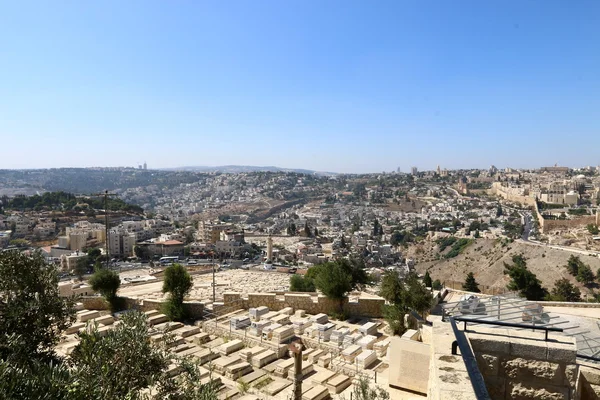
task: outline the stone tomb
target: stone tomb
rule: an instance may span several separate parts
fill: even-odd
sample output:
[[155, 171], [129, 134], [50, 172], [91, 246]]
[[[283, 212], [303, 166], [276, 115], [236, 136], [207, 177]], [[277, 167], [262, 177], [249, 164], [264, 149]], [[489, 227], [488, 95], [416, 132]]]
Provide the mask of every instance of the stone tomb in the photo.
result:
[[289, 316], [285, 314], [280, 314], [270, 319], [274, 323], [276, 323], [282, 325], [286, 325], [290, 323]]
[[254, 367], [261, 368], [277, 359], [277, 356], [275, 352], [271, 350], [266, 350], [258, 354], [252, 356], [251, 363]]
[[344, 327], [344, 328], [339, 329], [335, 330], [331, 333], [330, 341], [338, 345], [342, 345], [344, 337], [350, 333], [349, 329]]
[[77, 321], [80, 322], [85, 322], [92, 319], [99, 318], [101, 314], [97, 311], [93, 311], [83, 310], [78, 312], [77, 313]]
[[292, 327], [288, 326], [281, 326], [272, 331], [271, 340], [275, 342], [276, 343], [280, 344], [284, 343], [288, 341], [293, 337], [294, 337], [294, 331]]
[[275, 311], [270, 311], [260, 316], [260, 320], [270, 320], [276, 316], [279, 315], [279, 312]]
[[256, 321], [261, 319], [261, 316], [269, 312], [269, 308], [265, 306], [259, 306], [261, 307], [254, 308], [250, 308], [249, 311], [249, 315], [252, 320]]
[[251, 323], [250, 332], [250, 334], [257, 336], [261, 336], [264, 328], [270, 325], [271, 325], [271, 321], [265, 320], [263, 321], [255, 321]]
[[244, 346], [243, 342], [239, 339], [236, 339], [229, 341], [226, 343], [224, 343], [216, 348], [215, 351], [222, 355], [226, 356], [230, 354], [243, 348]]
[[286, 307], [279, 311], [280, 314], [286, 315], [290, 316], [294, 314], [293, 311], [294, 310], [290, 307]]
[[341, 355], [344, 360], [349, 362], [353, 362], [356, 357], [362, 351], [362, 347], [359, 345], [352, 345], [342, 351]]
[[203, 350], [197, 352], [193, 354], [194, 357], [198, 359], [199, 364], [202, 365], [219, 357], [219, 354], [215, 352], [210, 349], [201, 349]]
[[204, 332], [199, 332], [201, 333], [197, 333], [190, 336], [184, 337], [185, 341], [199, 345], [201, 345], [210, 341], [210, 337], [208, 333]]
[[286, 380], [275, 379], [274, 381], [270, 383], [262, 389], [263, 392], [269, 396], [273, 396], [279, 393], [286, 388], [292, 384], [290, 381]]
[[363, 336], [370, 335], [375, 335], [377, 334], [377, 330], [378, 324], [373, 322], [367, 322], [359, 327], [359, 331]]
[[292, 369], [293, 371], [294, 365], [294, 361], [293, 357], [288, 359], [282, 361], [282, 362], [278, 363], [274, 371], [274, 375], [282, 378], [286, 378], [288, 374], [288, 370]]
[[361, 346], [364, 349], [368, 349], [372, 350], [375, 343], [377, 339], [375, 336], [371, 335], [367, 335], [357, 341], [356, 344]]
[[235, 380], [243, 376], [252, 372], [253, 370], [252, 366], [249, 363], [237, 360], [239, 362], [225, 366], [225, 375], [229, 378]]
[[317, 385], [312, 387], [307, 391], [302, 394], [302, 400], [322, 400], [327, 398], [331, 396], [330, 395], [328, 390], [325, 386], [319, 385]]
[[293, 321], [294, 332], [298, 335], [299, 335], [303, 334], [306, 328], [312, 325], [312, 321], [308, 318], [298, 318]]
[[346, 375], [340, 374], [328, 380], [326, 384], [327, 389], [333, 394], [338, 394], [350, 386], [352, 382], [350, 378]]
[[355, 361], [359, 368], [365, 369], [367, 368], [375, 362], [377, 361], [377, 355], [375, 351], [373, 350], [363, 350], [355, 359]]
[[249, 317], [245, 316], [239, 316], [235, 317], [230, 318], [230, 325], [231, 329], [237, 330], [238, 329], [243, 329], [251, 325], [251, 321]]
[[325, 385], [327, 381], [335, 376], [336, 374], [335, 372], [330, 370], [325, 369], [313, 376], [311, 379], [312, 384], [317, 385]]
[[314, 315], [311, 319], [314, 323], [319, 324], [326, 324], [329, 320], [327, 315], [323, 313], [319, 313], [319, 314]]
[[185, 338], [195, 335], [199, 333], [200, 333], [200, 327], [198, 326], [185, 326], [179, 329], [178, 329], [176, 333], [182, 337]]
[[329, 341], [333, 331], [335, 330], [335, 325], [332, 323], [327, 323], [323, 324], [316, 324], [317, 332], [319, 338], [323, 341]]
[[216, 371], [222, 374], [222, 376], [225, 372], [226, 368], [227, 367], [231, 365], [239, 363], [240, 361], [238, 357], [223, 356], [213, 361], [212, 365]]
[[345, 349], [346, 348], [352, 345], [358, 341], [363, 336], [359, 333], [352, 333], [354, 334], [347, 335], [344, 337], [342, 345]]
[[251, 362], [253, 357], [265, 351], [266, 351], [266, 349], [260, 346], [255, 346], [251, 348], [242, 349], [239, 353], [239, 356], [242, 361]]
[[275, 324], [271, 323], [271, 324], [263, 328], [262, 333], [263, 340], [270, 340], [272, 337], [272, 332], [277, 329], [281, 327], [281, 325], [279, 324]]

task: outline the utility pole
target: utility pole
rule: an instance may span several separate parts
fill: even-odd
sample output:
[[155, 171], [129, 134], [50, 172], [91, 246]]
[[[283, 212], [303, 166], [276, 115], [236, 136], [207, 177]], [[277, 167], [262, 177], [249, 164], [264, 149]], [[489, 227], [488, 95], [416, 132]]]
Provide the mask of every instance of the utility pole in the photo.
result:
[[105, 226], [105, 245], [106, 263], [106, 267], [108, 270], [110, 261], [109, 252], [109, 243], [108, 245], [109, 237], [109, 228], [108, 209], [108, 205], [107, 201], [109, 196], [118, 196], [115, 194], [109, 194], [107, 189], [104, 193], [97, 193], [92, 196], [104, 196]]
[[303, 378], [302, 371], [302, 358], [303, 344], [301, 340], [293, 342], [289, 345], [289, 349], [292, 354], [294, 358], [294, 400], [302, 400], [302, 382]]

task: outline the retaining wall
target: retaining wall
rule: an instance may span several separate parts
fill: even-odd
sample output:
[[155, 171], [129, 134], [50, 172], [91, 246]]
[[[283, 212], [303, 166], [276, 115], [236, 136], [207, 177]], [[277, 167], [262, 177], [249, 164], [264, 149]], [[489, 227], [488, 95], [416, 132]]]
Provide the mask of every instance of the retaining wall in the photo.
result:
[[[223, 300], [222, 304], [214, 304], [214, 310], [218, 315], [238, 309], [244, 309], [255, 308], [261, 306], [267, 306], [270, 310], [277, 311], [290, 306], [293, 310], [303, 309], [309, 314], [315, 314], [322, 313], [329, 314], [340, 311], [340, 301], [329, 299], [322, 295], [317, 295], [293, 293], [275, 294], [277, 293], [250, 293], [247, 298], [242, 298], [240, 293], [223, 293]], [[347, 298], [341, 302], [343, 310], [351, 316], [378, 318], [382, 317], [382, 307], [385, 303], [385, 300], [380, 298], [362, 298], [350, 300]]]
[[477, 327], [475, 332], [469, 332], [467, 336], [476, 357], [479, 369], [483, 375], [491, 399], [516, 399], [569, 400], [577, 398], [576, 383], [579, 371], [576, 362], [576, 345], [573, 338], [560, 335], [549, 334], [549, 341], [543, 341], [544, 333], [510, 330], [498, 328], [487, 328]]

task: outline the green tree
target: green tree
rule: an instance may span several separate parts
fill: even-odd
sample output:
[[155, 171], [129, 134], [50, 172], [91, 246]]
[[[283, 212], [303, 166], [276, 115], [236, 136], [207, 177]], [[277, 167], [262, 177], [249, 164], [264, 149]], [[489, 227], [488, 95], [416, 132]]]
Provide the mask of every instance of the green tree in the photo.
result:
[[319, 234], [319, 232], [316, 226], [314, 229], [314, 235], [316, 238]]
[[541, 282], [537, 279], [536, 275], [527, 269], [526, 259], [520, 254], [512, 256], [513, 265], [504, 263], [505, 269], [505, 274], [508, 274], [511, 280], [507, 286], [509, 290], [519, 291], [520, 295], [530, 300], [542, 300], [547, 294], [547, 290], [541, 286]]
[[499, 217], [503, 215], [503, 211], [501, 205], [498, 205], [496, 213], [496, 217]]
[[480, 293], [480, 290], [474, 276], [473, 272], [469, 272], [466, 277], [465, 282], [462, 286], [463, 290], [471, 292]]
[[0, 359], [8, 362], [17, 368], [34, 360], [46, 362], [55, 358], [54, 347], [59, 341], [61, 332], [71, 325], [75, 318], [74, 307], [74, 298], [60, 298], [58, 288], [58, 272], [55, 266], [46, 264], [43, 256], [38, 252], [29, 255], [16, 251], [5, 251], [0, 253], [0, 321]]
[[479, 230], [476, 230], [474, 236], [475, 239], [480, 238], [480, 234]]
[[587, 228], [590, 234], [594, 235], [598, 235], [600, 232], [600, 231], [597, 225], [593, 224], [589, 224], [588, 223]]
[[87, 251], [87, 255], [89, 259], [89, 263], [94, 264], [99, 257], [100, 257], [102, 253], [100, 249], [98, 248], [89, 248]]
[[183, 302], [185, 298], [189, 293], [193, 285], [193, 281], [192, 278], [184, 267], [179, 264], [173, 264], [165, 269], [164, 274], [164, 278], [162, 292], [170, 294], [168, 301], [166, 302], [164, 311], [171, 320], [180, 321], [186, 318], [185, 310], [183, 306]]
[[323, 265], [315, 279], [315, 286], [326, 296], [331, 299], [338, 300], [341, 313], [343, 310], [343, 301], [347, 295], [353, 288], [352, 281], [352, 274], [338, 262], [330, 262]]
[[588, 285], [594, 282], [595, 278], [595, 277], [591, 269], [588, 265], [581, 263], [583, 264], [579, 267], [578, 272], [576, 278], [577, 281], [582, 283], [586, 285]]
[[150, 259], [151, 255], [151, 253], [148, 247], [144, 246], [137, 245], [135, 246], [134, 247], [134, 253], [138, 258], [142, 260], [146, 260]]
[[567, 263], [566, 267], [570, 274], [574, 276], [578, 275], [579, 268], [582, 264], [582, 262], [578, 256], [571, 255], [568, 260]]
[[87, 256], [78, 259], [75, 264], [74, 270], [74, 274], [81, 280], [86, 273], [87, 273], [89, 266], [89, 256]]
[[290, 291], [295, 292], [315, 292], [316, 290], [314, 280], [310, 278], [299, 275], [292, 275], [290, 279]]
[[383, 313], [390, 327], [395, 334], [401, 334], [404, 328], [404, 315], [410, 311], [414, 311], [422, 315], [430, 310], [433, 298], [430, 291], [420, 282], [416, 274], [412, 273], [408, 274], [403, 280], [396, 270], [386, 272], [382, 278], [380, 291], [379, 294], [391, 304], [383, 307]]
[[119, 276], [116, 272], [103, 268], [102, 268], [95, 271], [89, 282], [92, 288], [103, 296], [110, 305], [112, 311], [118, 311], [119, 301], [117, 294], [121, 282]]
[[442, 288], [443, 287], [441, 282], [439, 281], [441, 280], [435, 279], [432, 284], [432, 288], [435, 290], [441, 290]]
[[432, 278], [431, 278], [429, 273], [428, 270], [425, 274], [423, 281], [425, 287], [432, 287]]
[[556, 281], [550, 295], [548, 296], [549, 300], [554, 301], [581, 302], [581, 294], [580, 290], [567, 279], [563, 278]]
[[311, 237], [312, 235], [310, 228], [307, 221], [306, 223], [305, 221], [304, 232], [306, 237]]
[[103, 335], [95, 329], [87, 329], [90, 331], [80, 334], [80, 343], [73, 351], [69, 362], [76, 374], [78, 385], [78, 390], [85, 393], [94, 395], [90, 398], [115, 399], [125, 399], [140, 392], [162, 378], [162, 373], [170, 363], [167, 351], [154, 346], [148, 339], [147, 319], [141, 312], [124, 313], [120, 323]]
[[347, 247], [343, 233], [341, 236], [340, 245], [342, 248], [346, 248]]

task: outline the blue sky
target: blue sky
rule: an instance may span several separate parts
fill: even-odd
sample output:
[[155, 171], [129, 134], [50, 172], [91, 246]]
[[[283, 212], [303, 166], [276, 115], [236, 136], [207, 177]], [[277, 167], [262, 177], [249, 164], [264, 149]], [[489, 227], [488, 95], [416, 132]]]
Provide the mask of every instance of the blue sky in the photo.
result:
[[13, 1], [0, 2], [0, 144], [0, 168], [136, 165], [144, 161], [156, 168], [189, 165], [271, 165], [341, 172], [407, 171], [412, 164], [422, 169], [499, 166], [532, 167], [556, 163], [573, 166], [600, 165], [600, 3], [596, 1], [362, 1], [127, 1]]

